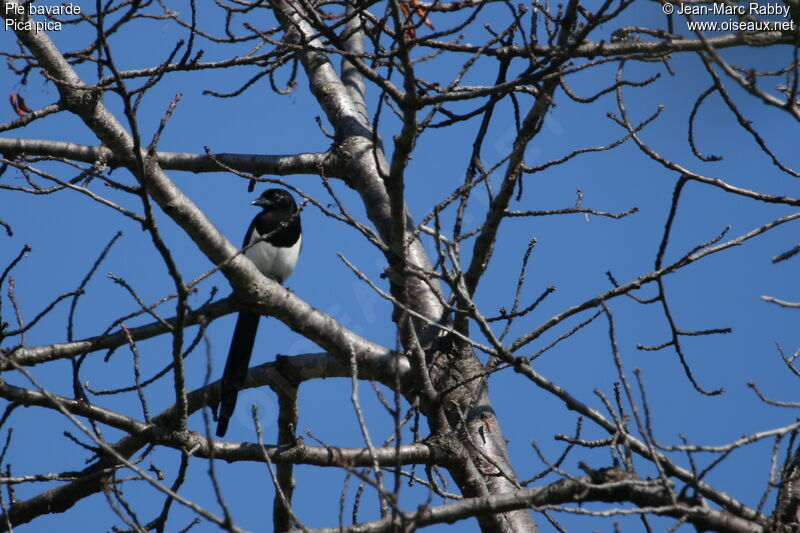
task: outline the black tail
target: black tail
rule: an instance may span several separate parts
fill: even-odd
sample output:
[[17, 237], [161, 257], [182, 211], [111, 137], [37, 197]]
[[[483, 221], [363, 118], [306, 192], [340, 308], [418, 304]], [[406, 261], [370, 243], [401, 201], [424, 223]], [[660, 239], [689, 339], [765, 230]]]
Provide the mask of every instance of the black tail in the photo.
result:
[[216, 433], [217, 437], [223, 437], [227, 430], [229, 420], [234, 411], [237, 399], [238, 392], [244, 385], [257, 331], [260, 315], [246, 312], [242, 312], [238, 316], [220, 386], [220, 407]]

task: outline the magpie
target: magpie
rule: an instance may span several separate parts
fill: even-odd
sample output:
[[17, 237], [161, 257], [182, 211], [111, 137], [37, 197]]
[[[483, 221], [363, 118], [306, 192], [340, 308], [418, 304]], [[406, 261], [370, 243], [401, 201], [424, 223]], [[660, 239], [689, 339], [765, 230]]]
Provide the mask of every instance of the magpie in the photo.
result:
[[[243, 245], [244, 253], [264, 275], [282, 283], [289, 277], [296, 265], [302, 244], [301, 226], [298, 208], [292, 195], [283, 189], [272, 188], [264, 191], [252, 204], [263, 209], [252, 221], [245, 236]], [[244, 385], [257, 331], [260, 315], [248, 312], [242, 312], [238, 315], [220, 386], [220, 406], [216, 436], [224, 437], [236, 404], [238, 392]]]

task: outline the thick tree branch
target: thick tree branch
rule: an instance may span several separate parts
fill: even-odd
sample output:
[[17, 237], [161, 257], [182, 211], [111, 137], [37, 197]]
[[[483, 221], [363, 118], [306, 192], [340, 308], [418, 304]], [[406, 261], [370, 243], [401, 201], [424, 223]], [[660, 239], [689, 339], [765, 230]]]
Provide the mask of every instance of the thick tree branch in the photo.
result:
[[[570, 52], [571, 57], [583, 57], [591, 59], [597, 57], [626, 57], [636, 55], [645, 55], [649, 56], [682, 52], [695, 52], [704, 51], [708, 49], [701, 39], [672, 39], [661, 41], [625, 41], [616, 43], [584, 41]], [[713, 48], [720, 49], [741, 46], [756, 46], [793, 45], [796, 39], [793, 35], [776, 31], [751, 33], [733, 33], [706, 39]], [[532, 55], [536, 57], [550, 57], [558, 53], [563, 47], [538, 44], [527, 47], [516, 45], [493, 48], [483, 51], [483, 55], [494, 56], [499, 58], [510, 57], [528, 58]], [[423, 42], [425, 46], [448, 51], [472, 54], [480, 52], [480, 46], [431, 40]]]
[[[58, 343], [29, 348], [21, 347], [3, 353], [5, 357], [10, 357], [13, 361], [0, 360], [0, 372], [12, 369], [14, 364], [21, 366], [30, 366], [56, 360], [107, 349], [113, 349], [128, 343], [128, 337], [124, 331], [117, 332], [67, 343]], [[212, 320], [219, 317], [237, 310], [236, 302], [231, 298], [225, 298], [186, 314], [183, 325], [187, 326], [194, 325], [206, 320]], [[135, 341], [148, 339], [165, 333], [176, 324], [176, 318], [172, 317], [163, 321], [159, 321], [129, 329], [130, 338]]]
[[[225, 172], [215, 160], [238, 171], [256, 175], [269, 174], [285, 176], [299, 174], [323, 175], [334, 178], [341, 177], [341, 171], [332, 153], [309, 153], [289, 155], [269, 155], [222, 153], [210, 155], [175, 152], [156, 152], [155, 157], [158, 164], [162, 169], [187, 171], [196, 173]], [[119, 157], [111, 150], [103, 146], [89, 146], [66, 142], [28, 139], [0, 138], [0, 153], [10, 159], [20, 155], [57, 157], [115, 168], [125, 166], [127, 161]]]
[[[398, 525], [404, 526], [412, 524], [416, 527], [423, 527], [439, 523], [449, 523], [489, 513], [501, 513], [516, 509], [535, 508], [539, 509], [556, 508], [565, 503], [606, 502], [629, 502], [641, 507], [640, 511], [684, 519], [699, 529], [730, 533], [762, 533], [763, 524], [742, 519], [724, 511], [713, 509], [699, 502], [683, 499], [675, 503], [668, 498], [665, 491], [656, 482], [640, 480], [620, 469], [604, 469], [591, 476], [569, 478], [541, 487], [476, 498], [469, 498], [453, 503], [424, 508], [416, 513], [394, 518], [359, 524], [345, 528], [324, 528], [311, 530], [312, 533], [377, 533], [395, 531]], [[626, 510], [619, 510], [619, 514], [625, 514]]]
[[[392, 218], [389, 198], [382, 178], [388, 174], [388, 166], [382, 149], [373, 145], [374, 138], [371, 125], [366, 119], [362, 106], [358, 101], [358, 92], [353, 80], [356, 75], [348, 66], [345, 71], [347, 86], [340, 78], [326, 55], [314, 49], [320, 42], [310, 25], [300, 15], [304, 11], [302, 7], [290, 1], [276, 2], [276, 10], [291, 42], [308, 46], [299, 55], [309, 81], [310, 90], [334, 128], [337, 147], [334, 152], [340, 157], [345, 168], [346, 182], [358, 191], [368, 215], [385, 244], [391, 241]], [[413, 294], [412, 308], [435, 321], [441, 318], [442, 308], [431, 286], [413, 277], [409, 282], [409, 292]], [[430, 262], [420, 241], [414, 238], [407, 245], [407, 261], [424, 270], [430, 270]], [[408, 216], [407, 226], [409, 232], [415, 226]], [[355, 90], [355, 101], [350, 94]]]

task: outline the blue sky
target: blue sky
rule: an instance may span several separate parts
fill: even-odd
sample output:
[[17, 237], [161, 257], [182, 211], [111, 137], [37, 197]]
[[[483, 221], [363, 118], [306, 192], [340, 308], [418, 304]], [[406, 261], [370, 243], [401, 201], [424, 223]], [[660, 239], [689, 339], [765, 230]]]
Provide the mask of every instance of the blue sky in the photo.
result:
[[[610, 302], [626, 372], [641, 368], [659, 440], [677, 445], [681, 433], [695, 444], [723, 444], [744, 434], [790, 424], [797, 414], [760, 403], [745, 384], [752, 380], [775, 399], [792, 400], [796, 382], [776, 353], [775, 342], [791, 354], [800, 344], [795, 313], [761, 301], [762, 294], [798, 301], [797, 259], [773, 265], [770, 258], [797, 244], [797, 229], [789, 223], [743, 245], [705, 259], [664, 281], [673, 313], [684, 330], [732, 327], [730, 335], [681, 339], [696, 380], [707, 389], [726, 389], [724, 396], [702, 397], [689, 384], [673, 351], [637, 351], [637, 344], [656, 345], [668, 340], [669, 330], [660, 308], [621, 298]], [[529, 239], [538, 239], [529, 267], [522, 304], [530, 303], [550, 284], [558, 288], [536, 311], [517, 321], [509, 337], [514, 338], [555, 314], [608, 290], [607, 270], [623, 283], [652, 270], [677, 175], [644, 156], [630, 141], [614, 151], [579, 156], [568, 163], [525, 178], [525, 197], [514, 210], [570, 208], [581, 188], [584, 207], [617, 213], [638, 206], [639, 212], [621, 220], [573, 215], [507, 220], [502, 227], [495, 256], [477, 294], [477, 302], [488, 316], [512, 304], [517, 273]], [[0, 217], [14, 228], [14, 237], [0, 236], [0, 265], [6, 265], [26, 243], [34, 249], [14, 272], [16, 295], [28, 320], [58, 295], [75, 288], [108, 240], [118, 231], [124, 232], [79, 301], [75, 338], [96, 335], [120, 315], [137, 309], [136, 303], [104, 274], [111, 273], [128, 281], [147, 303], [171, 293], [171, 283], [147, 235], [136, 224], [69, 190], [44, 197], [1, 191]], [[207, 71], [168, 77], [144, 98], [139, 123], [147, 141], [176, 91], [184, 96], [159, 145], [163, 150], [193, 152], [289, 153], [326, 150], [330, 144], [313, 120], [322, 113], [308, 92], [303, 74], [294, 93], [280, 98], [262, 81], [236, 99], [215, 99], [202, 90], [232, 91], [257, 70], [236, 71]], [[687, 119], [695, 98], [712, 83], [698, 58], [688, 54], [670, 59], [674, 77], [659, 63], [628, 64], [625, 78], [640, 81], [660, 72], [662, 78], [648, 87], [623, 89], [632, 121], [641, 121], [663, 104], [664, 114], [641, 134], [659, 153], [693, 170], [757, 191], [798, 196], [798, 183], [772, 165], [715, 94], [699, 111], [696, 134], [701, 152], [722, 155], [724, 160], [706, 164], [693, 157], [687, 143]], [[371, 340], [390, 346], [395, 344], [390, 306], [354, 277], [336, 255], [342, 254], [378, 282], [385, 261], [358, 233], [309, 207], [303, 214], [304, 248], [300, 264], [287, 285], [302, 298]], [[526, 478], [545, 468], [529, 445], [534, 439], [551, 460], [564, 448], [552, 435], [574, 433], [576, 417], [553, 398], [512, 372], [499, 372], [491, 381], [491, 392], [519, 477]], [[792, 211], [786, 207], [763, 204], [695, 183], [688, 184], [665, 259], [671, 262], [730, 225], [732, 238]], [[409, 208], [418, 220], [463, 179], [478, 119], [451, 128], [424, 132], [406, 173]], [[540, 358], [534, 368], [585, 402], [602, 410], [594, 388], [611, 397], [616, 376], [607, 336], [608, 322], [603, 317]], [[582, 147], [608, 144], [625, 134], [605, 113], [618, 113], [613, 92], [588, 105], [573, 103], [560, 91], [543, 129], [528, 149], [528, 163], [541, 163]], [[65, 428], [78, 436], [79, 431], [50, 410], [20, 408], [8, 422], [16, 429], [6, 459], [16, 475], [83, 468], [86, 453], [60, 434]], [[174, 181], [236, 245], [253, 214], [246, 181], [233, 175], [169, 172]], [[301, 386], [300, 426], [329, 444], [363, 446], [345, 380], [326, 380]], [[272, 487], [263, 464], [216, 465], [238, 525], [259, 532], [271, 521]], [[765, 441], [735, 454], [706, 479], [749, 505], [756, 505], [767, 478], [772, 441]], [[309, 527], [335, 524], [343, 474], [340, 470], [297, 467], [296, 511]], [[120, 69], [140, 68], [157, 62], [182, 34], [164, 22], [138, 22], [110, 41]], [[752, 99], [728, 84], [741, 110], [787, 166], [800, 167], [794, 122], [783, 112]], [[66, 514], [46, 516], [19, 531], [43, 531], [80, 525], [89, 531], [107, 529], [114, 520], [101, 495], [84, 500]], [[209, 353], [217, 379], [235, 319], [228, 315], [208, 329], [208, 342], [186, 361], [189, 387], [202, 386]], [[274, 319], [262, 321], [253, 363], [317, 349]], [[54, 116], [2, 136], [98, 144], [87, 128], [72, 117]], [[121, 347], [107, 364], [100, 353], [88, 357], [81, 377], [96, 388], [114, 388], [131, 383], [131, 354]], [[275, 401], [267, 391], [243, 392], [228, 439], [255, 441], [246, 406], [254, 401], [262, 411], [267, 441], [274, 442]], [[181, 231], [159, 211], [161, 229], [187, 279], [212, 267]], [[482, 156], [491, 163], [504, 156], [513, 138], [513, 111], [504, 104], [495, 116]], [[56, 101], [58, 92], [36, 72], [24, 87], [8, 72], [0, 78], [3, 93], [21, 92], [33, 109]], [[792, 51], [786, 48], [725, 51], [728, 60], [763, 70], [789, 63]], [[30, 346], [64, 341], [67, 306], [62, 304], [27, 336]], [[218, 512], [206, 474], [207, 462], [198, 459], [191, 468], [184, 495]], [[570, 86], [581, 95], [590, 95], [613, 83], [616, 67], [608, 64], [571, 77]], [[151, 375], [171, 360], [167, 337], [140, 342], [143, 376]], [[63, 361], [33, 368], [34, 375], [56, 393], [71, 395], [69, 362]], [[374, 439], [379, 442], [391, 431], [391, 418], [380, 408], [368, 383], [360, 385]], [[124, 488], [145, 521], [157, 514], [162, 498], [140, 483], [127, 483]], [[618, 24], [662, 25], [660, 9], [648, 2], [635, 4]], [[170, 377], [148, 388], [151, 411], [157, 412], [174, 401]], [[563, 467], [576, 475], [579, 459], [599, 468], [611, 464], [607, 451], [573, 454]], [[102, 405], [142, 418], [135, 395], [96, 398]], [[519, 354], [531, 354], [591, 315], [583, 313], [551, 331]], [[295, 176], [287, 180], [325, 203], [331, 203], [316, 176]], [[446, 55], [419, 71], [445, 80], [461, 66]], [[173, 479], [179, 453], [166, 449], [147, 459]], [[191, 304], [200, 305], [214, 285], [224, 297], [231, 289], [218, 273], [202, 284]], [[495, 78], [495, 64], [482, 60], [463, 83], [487, 83]], [[358, 197], [339, 182], [333, 186], [356, 218], [365, 219]], [[92, 38], [68, 28], [53, 37], [57, 44], [73, 48]], [[468, 212], [466, 230], [480, 224], [487, 204], [475, 197]], [[611, 524], [568, 517], [562, 520], [573, 527], [611, 530]], [[389, 148], [398, 124], [388, 113], [381, 121], [383, 140]], [[407, 510], [424, 500], [426, 490], [403, 488]], [[97, 191], [130, 208], [139, 208], [129, 197], [97, 185]], [[178, 507], [168, 530], [181, 529], [192, 515]], [[207, 61], [231, 53], [200, 41]], [[18, 486], [17, 498], [30, 498], [46, 485]], [[360, 519], [375, 518], [374, 500], [365, 501]], [[22, 185], [18, 172], [8, 170], [0, 183]], [[599, 28], [591, 37], [608, 39], [616, 26]], [[486, 37], [479, 24], [466, 35], [475, 42]], [[14, 45], [10, 32], [0, 32], [0, 49]], [[212, 27], [222, 24], [208, 12], [199, 21]], [[119, 99], [108, 94], [105, 104], [118, 113]], [[6, 285], [1, 296], [6, 320], [10, 319]], [[486, 20], [498, 25], [499, 10], [487, 10]], [[586, 439], [604, 436], [584, 423]], [[202, 417], [193, 415], [190, 428], [202, 431]], [[10, 383], [28, 385], [22, 376], [7, 374]], [[13, 112], [5, 105], [0, 121], [13, 120]], [[130, 175], [118, 169], [113, 176], [130, 184]], [[478, 530], [474, 522], [462, 522], [459, 531]], [[351, 481], [347, 494], [351, 506], [357, 482]], [[90, 80], [94, 69], [86, 65], [78, 70]], [[120, 437], [116, 430], [103, 430], [108, 441]], [[377, 93], [371, 88], [369, 98], [373, 111]], [[139, 317], [128, 327], [151, 321]], [[532, 102], [521, 96], [523, 111]], [[171, 317], [171, 303], [161, 311]]]

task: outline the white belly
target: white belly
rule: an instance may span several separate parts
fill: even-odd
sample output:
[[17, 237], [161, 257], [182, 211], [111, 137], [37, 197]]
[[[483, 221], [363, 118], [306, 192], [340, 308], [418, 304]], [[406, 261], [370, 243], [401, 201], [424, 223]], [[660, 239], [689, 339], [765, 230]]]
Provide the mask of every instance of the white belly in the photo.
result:
[[[302, 235], [292, 247], [277, 247], [267, 242], [262, 241], [250, 247], [246, 250], [245, 254], [264, 275], [272, 278], [282, 283], [289, 277], [294, 269], [298, 259], [302, 242]], [[258, 238], [254, 231], [254, 236], [249, 244]]]

